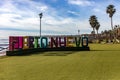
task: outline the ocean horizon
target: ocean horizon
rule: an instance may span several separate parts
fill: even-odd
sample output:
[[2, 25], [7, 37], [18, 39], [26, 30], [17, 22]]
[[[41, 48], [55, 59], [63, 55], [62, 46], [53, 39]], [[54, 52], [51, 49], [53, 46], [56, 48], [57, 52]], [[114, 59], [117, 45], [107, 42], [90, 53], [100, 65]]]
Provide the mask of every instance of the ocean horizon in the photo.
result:
[[0, 39], [0, 52], [6, 51], [7, 49], [5, 48], [8, 48], [9, 44], [9, 39]]

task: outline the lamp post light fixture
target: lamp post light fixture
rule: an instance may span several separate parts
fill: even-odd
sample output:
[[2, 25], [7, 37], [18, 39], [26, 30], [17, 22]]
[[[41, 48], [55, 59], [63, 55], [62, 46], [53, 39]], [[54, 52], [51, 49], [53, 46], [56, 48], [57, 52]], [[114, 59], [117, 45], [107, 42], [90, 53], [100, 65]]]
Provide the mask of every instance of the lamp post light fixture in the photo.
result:
[[44, 13], [40, 13], [39, 15], [40, 19], [40, 38], [41, 36], [41, 21], [43, 14]]

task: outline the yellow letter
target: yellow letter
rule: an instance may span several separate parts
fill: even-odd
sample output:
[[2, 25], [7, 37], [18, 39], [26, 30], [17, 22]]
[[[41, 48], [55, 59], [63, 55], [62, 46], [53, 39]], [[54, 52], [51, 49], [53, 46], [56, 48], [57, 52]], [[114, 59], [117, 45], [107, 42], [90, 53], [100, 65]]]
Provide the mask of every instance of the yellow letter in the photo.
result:
[[73, 47], [73, 37], [67, 37], [67, 47]]

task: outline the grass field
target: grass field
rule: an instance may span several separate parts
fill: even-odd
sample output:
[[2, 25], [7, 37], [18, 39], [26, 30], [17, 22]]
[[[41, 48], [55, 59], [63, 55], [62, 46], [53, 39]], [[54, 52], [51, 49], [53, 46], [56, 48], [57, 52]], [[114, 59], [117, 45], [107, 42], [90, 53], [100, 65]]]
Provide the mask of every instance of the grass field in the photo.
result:
[[4, 56], [5, 57], [0, 57], [0, 80], [120, 80], [120, 44], [89, 44], [91, 51], [84, 51], [74, 52], [70, 51], [58, 52], [45, 52], [41, 54], [36, 54], [25, 56], [14, 56], [10, 57]]

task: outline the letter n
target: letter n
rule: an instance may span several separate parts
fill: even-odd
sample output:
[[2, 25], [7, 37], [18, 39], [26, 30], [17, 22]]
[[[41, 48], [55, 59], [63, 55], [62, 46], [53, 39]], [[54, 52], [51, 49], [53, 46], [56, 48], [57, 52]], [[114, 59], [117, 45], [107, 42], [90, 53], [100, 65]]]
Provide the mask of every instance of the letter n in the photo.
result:
[[58, 37], [55, 38], [55, 40], [52, 36], [51, 39], [51, 48], [55, 47], [53, 46], [58, 47]]

